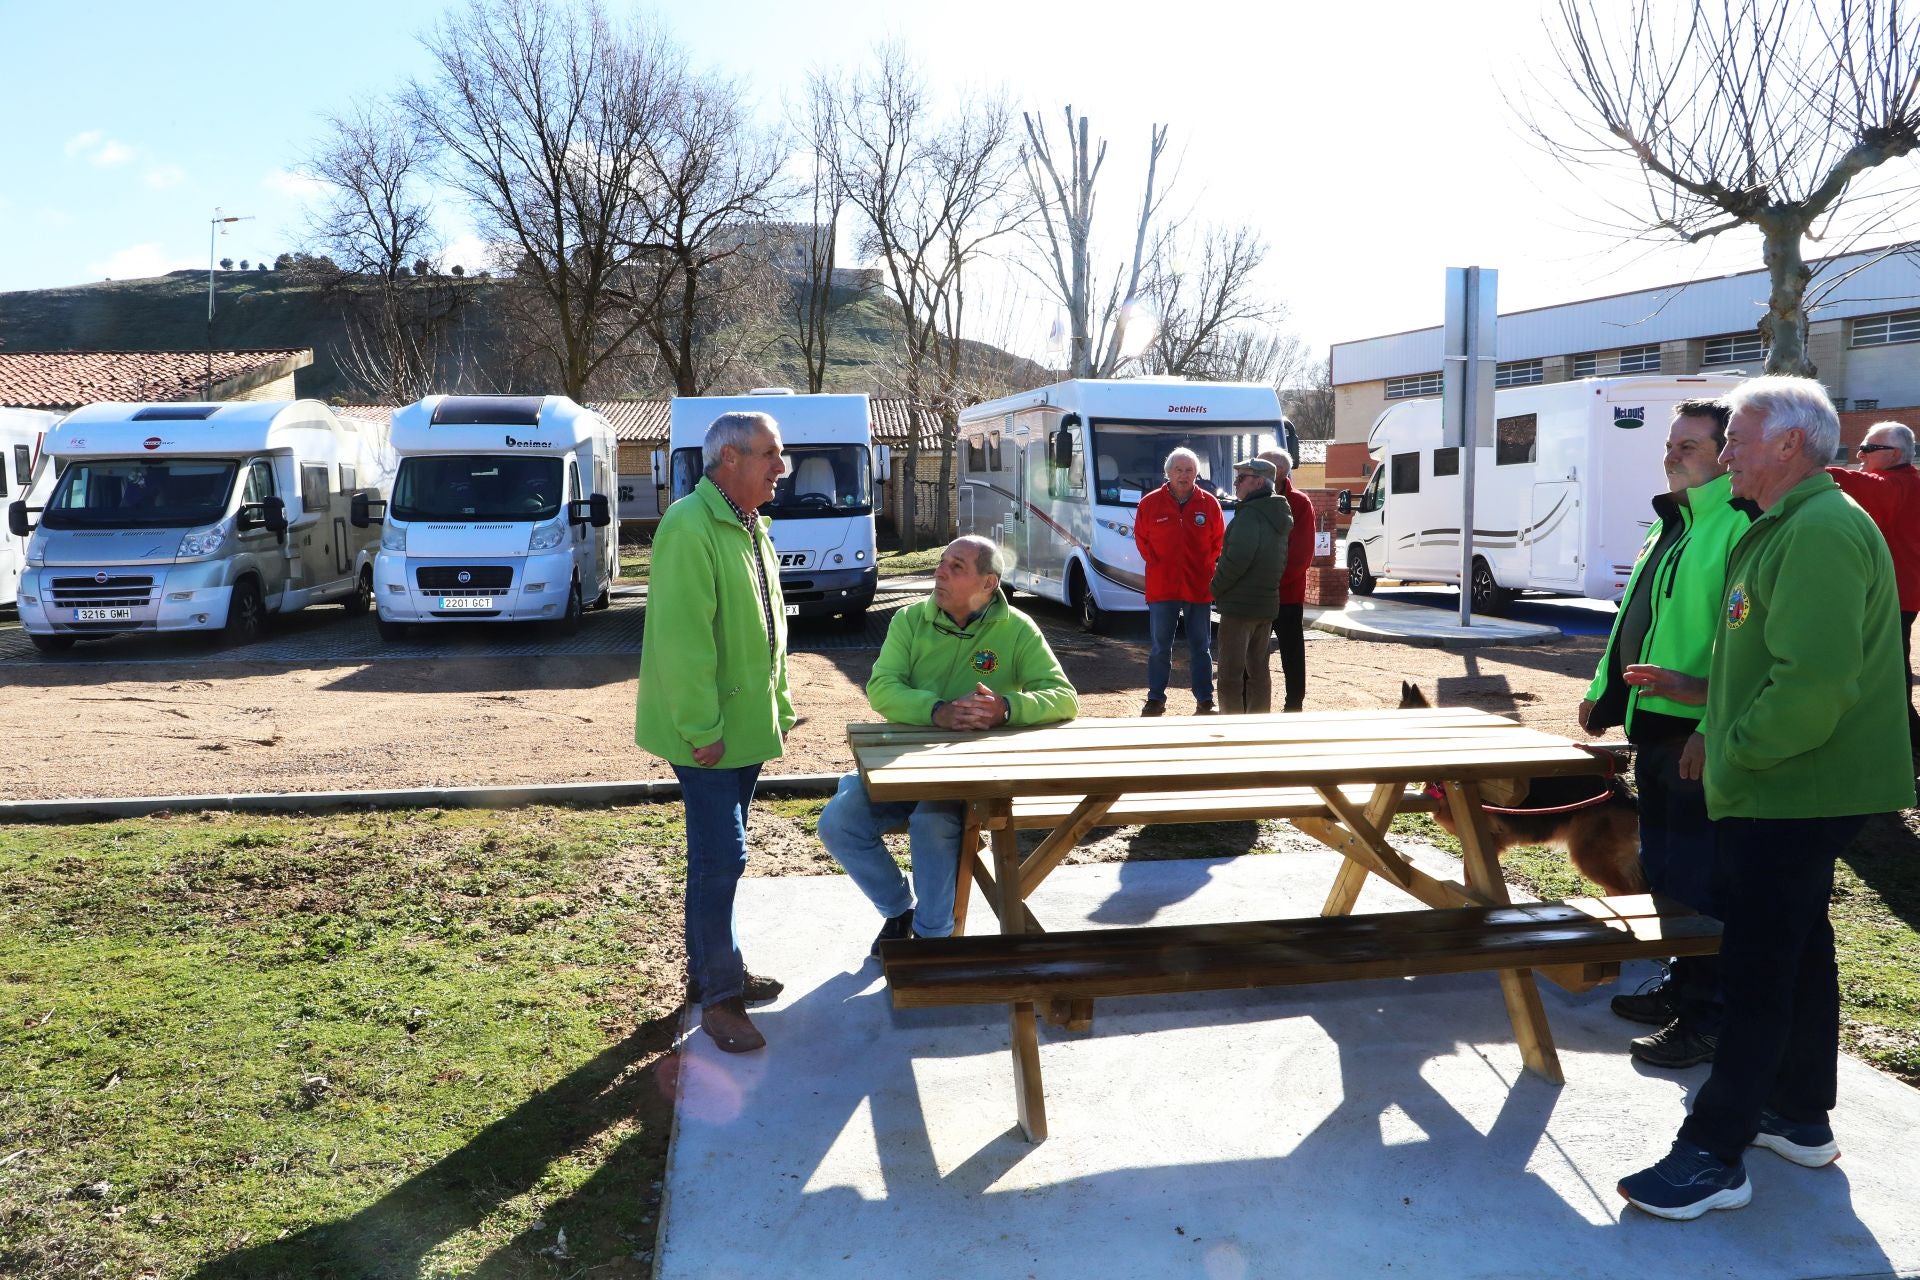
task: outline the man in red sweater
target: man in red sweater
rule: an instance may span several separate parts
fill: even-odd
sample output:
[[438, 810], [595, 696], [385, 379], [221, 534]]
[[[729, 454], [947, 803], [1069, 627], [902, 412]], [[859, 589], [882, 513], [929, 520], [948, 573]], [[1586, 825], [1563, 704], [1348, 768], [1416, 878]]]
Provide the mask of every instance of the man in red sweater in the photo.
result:
[[1307, 571], [1316, 550], [1316, 520], [1311, 501], [1290, 482], [1293, 459], [1285, 450], [1277, 449], [1259, 455], [1276, 465], [1279, 489], [1289, 504], [1293, 517], [1285, 571], [1279, 583], [1280, 610], [1274, 625], [1284, 676], [1285, 693], [1282, 712], [1301, 712], [1305, 691], [1304, 604]]
[[1197, 485], [1199, 458], [1190, 449], [1176, 448], [1167, 458], [1163, 469], [1168, 483], [1144, 496], [1136, 509], [1134, 536], [1145, 566], [1145, 596], [1148, 606], [1151, 642], [1148, 666], [1148, 693], [1142, 716], [1164, 715], [1175, 626], [1185, 625], [1196, 714], [1214, 714], [1213, 673], [1211, 651], [1211, 581], [1223, 544], [1225, 522], [1218, 499]]
[[[1915, 438], [1912, 429], [1898, 422], [1875, 423], [1857, 448], [1861, 469], [1827, 468], [1842, 489], [1868, 513], [1886, 541], [1892, 556], [1910, 683], [1912, 634], [1916, 612], [1920, 610], [1920, 471], [1914, 467]], [[1920, 757], [1920, 717], [1912, 708], [1910, 688], [1908, 716], [1911, 749]]]

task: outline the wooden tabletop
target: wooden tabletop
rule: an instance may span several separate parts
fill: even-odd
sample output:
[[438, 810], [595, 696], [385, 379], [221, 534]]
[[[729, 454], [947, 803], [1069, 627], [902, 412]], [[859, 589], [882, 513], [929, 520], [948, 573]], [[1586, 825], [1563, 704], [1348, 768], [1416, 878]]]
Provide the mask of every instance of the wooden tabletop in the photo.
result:
[[1564, 738], [1530, 729], [1483, 711], [1461, 708], [1336, 711], [1248, 716], [1083, 719], [1046, 727], [973, 733], [879, 723], [849, 725], [849, 742], [869, 794], [875, 802], [930, 799], [983, 800], [1037, 796], [1418, 781], [1448, 781], [1602, 773], [1607, 765]]

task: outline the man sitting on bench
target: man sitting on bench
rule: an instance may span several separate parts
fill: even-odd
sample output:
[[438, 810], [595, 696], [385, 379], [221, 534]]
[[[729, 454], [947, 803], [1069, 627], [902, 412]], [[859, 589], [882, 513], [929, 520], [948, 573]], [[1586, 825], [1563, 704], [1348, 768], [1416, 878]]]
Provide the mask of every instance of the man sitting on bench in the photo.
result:
[[[963, 732], [1068, 721], [1078, 715], [1078, 698], [1036, 623], [1006, 602], [999, 590], [1004, 554], [987, 538], [964, 535], [947, 546], [937, 567], [933, 595], [895, 613], [866, 689], [871, 707], [889, 722]], [[817, 824], [822, 843], [886, 919], [872, 950], [876, 956], [881, 941], [951, 935], [964, 804], [940, 801], [872, 803], [857, 772], [844, 776]], [[882, 834], [905, 821], [909, 829], [913, 883], [911, 890], [883, 843]]]

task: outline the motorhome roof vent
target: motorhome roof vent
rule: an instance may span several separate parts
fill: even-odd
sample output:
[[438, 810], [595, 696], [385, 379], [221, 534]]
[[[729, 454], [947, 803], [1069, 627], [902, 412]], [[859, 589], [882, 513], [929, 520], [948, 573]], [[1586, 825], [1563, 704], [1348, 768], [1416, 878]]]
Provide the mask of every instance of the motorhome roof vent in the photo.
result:
[[539, 424], [544, 398], [539, 396], [478, 395], [474, 396], [447, 396], [436, 406], [430, 422], [434, 425], [470, 425], [535, 426]]
[[792, 396], [796, 394], [792, 388], [784, 387], [761, 387], [751, 389], [747, 394], [757, 396]]
[[132, 415], [132, 421], [202, 421], [208, 419], [219, 407], [211, 404], [187, 404], [144, 407]]

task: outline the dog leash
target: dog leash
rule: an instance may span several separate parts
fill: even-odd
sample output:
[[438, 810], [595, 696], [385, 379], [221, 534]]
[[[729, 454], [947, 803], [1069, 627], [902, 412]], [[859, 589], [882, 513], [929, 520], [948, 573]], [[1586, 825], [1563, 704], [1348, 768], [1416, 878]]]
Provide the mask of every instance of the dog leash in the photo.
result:
[[[1541, 807], [1513, 807], [1482, 804], [1483, 812], [1506, 816], [1551, 816], [1572, 813], [1599, 806], [1610, 800], [1614, 793], [1613, 779], [1617, 762], [1612, 753], [1602, 748], [1576, 743], [1575, 746], [1607, 764], [1602, 790], [1592, 797], [1561, 805]], [[1422, 793], [1437, 802], [1446, 800], [1444, 790], [1436, 783], [1427, 783]]]

